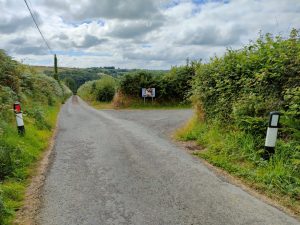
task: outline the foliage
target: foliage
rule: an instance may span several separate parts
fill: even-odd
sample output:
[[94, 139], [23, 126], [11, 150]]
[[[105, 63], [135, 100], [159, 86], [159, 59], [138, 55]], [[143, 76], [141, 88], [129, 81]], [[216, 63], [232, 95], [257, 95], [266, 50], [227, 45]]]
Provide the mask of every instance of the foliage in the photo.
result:
[[[79, 87], [88, 81], [94, 80], [98, 80], [102, 74], [113, 76], [111, 77], [117, 78], [122, 76], [127, 73], [132, 72], [139, 71], [136, 69], [122, 69], [111, 66], [112, 67], [102, 67], [80, 68], [60, 68], [59, 71], [59, 75], [60, 79], [64, 81], [68, 87], [72, 90], [74, 94], [76, 94]], [[39, 70], [49, 76], [53, 76], [53, 68], [49, 69], [48, 67], [38, 67], [38, 71]], [[164, 71], [150, 71], [153, 73], [162, 73], [166, 71]]]
[[[10, 224], [11, 218], [14, 213], [21, 205], [22, 197], [24, 194], [24, 188], [26, 184], [26, 180], [30, 172], [29, 168], [39, 157], [42, 152], [48, 144], [48, 140], [52, 133], [51, 128], [54, 126], [60, 103], [72, 94], [70, 90], [63, 84], [50, 77], [36, 72], [33, 68], [22, 65], [13, 60], [2, 51], [0, 51], [0, 146], [0, 224]], [[24, 137], [18, 135], [15, 122], [15, 116], [12, 110], [12, 105], [16, 100], [20, 101], [22, 105], [23, 116], [25, 124], [26, 133]]]
[[[299, 125], [300, 121], [299, 105], [300, 67], [300, 43], [298, 33], [295, 29], [291, 31], [290, 38], [284, 39], [279, 36], [273, 38], [270, 33], [265, 36], [261, 36], [257, 41], [250, 44], [239, 50], [232, 50], [228, 49], [224, 56], [211, 58], [210, 62], [205, 64], [201, 63], [197, 65], [196, 74], [193, 84], [192, 94], [197, 103], [202, 105], [207, 120], [217, 118], [227, 123], [237, 123], [241, 127], [247, 129], [252, 133], [255, 133], [256, 128], [255, 124], [259, 121], [265, 120], [269, 112], [274, 110], [281, 111], [283, 115], [292, 119]], [[253, 129], [249, 130], [249, 124], [251, 127], [253, 122]]]
[[243, 131], [232, 128], [224, 127], [218, 122], [200, 122], [197, 118], [193, 118], [188, 124], [177, 132], [177, 137], [182, 140], [195, 140], [203, 149], [194, 153], [207, 160], [213, 164], [226, 170], [234, 174], [258, 189], [264, 191], [271, 196], [277, 195], [284, 196], [285, 201], [284, 204], [298, 213], [300, 212], [300, 202], [294, 202], [300, 200], [300, 153], [299, 142], [295, 141], [285, 142], [279, 139], [276, 149], [276, 153], [270, 161], [261, 160], [260, 153], [263, 149], [263, 142], [255, 136]]
[[[33, 105], [33, 107], [26, 111], [27, 115], [34, 119], [34, 123], [37, 128], [41, 130], [47, 129], [50, 130], [51, 128], [51, 126], [47, 123], [46, 118], [45, 112], [42, 108], [42, 107], [35, 105]], [[51, 105], [53, 104], [48, 104]]]
[[[256, 188], [267, 192], [270, 196], [277, 195], [282, 196], [285, 205], [300, 213], [300, 93], [300, 40], [297, 30], [292, 30], [289, 38], [285, 39], [279, 36], [273, 38], [270, 34], [260, 37], [256, 42], [252, 42], [240, 50], [234, 50], [228, 49], [224, 56], [211, 58], [208, 63], [200, 63], [196, 65], [196, 74], [192, 83], [191, 97], [196, 107], [198, 117], [190, 122], [178, 133], [178, 137], [183, 140], [196, 140], [203, 149], [195, 154], [222, 168], [242, 178]], [[262, 160], [261, 155], [264, 151], [264, 139], [266, 134], [268, 115], [270, 111], [280, 111], [281, 115], [279, 133], [275, 153], [269, 161]]]
[[111, 102], [115, 94], [117, 86], [117, 81], [113, 77], [106, 75], [102, 75], [100, 80], [94, 81], [89, 81], [87, 82], [78, 89], [78, 95], [84, 99], [90, 101]]
[[77, 89], [87, 81], [96, 80], [100, 78], [100, 74], [98, 73], [96, 73], [87, 69], [71, 69], [73, 70], [60, 71], [59, 74], [60, 79], [64, 80], [65, 82], [68, 86], [73, 92], [75, 94], [77, 93]]
[[120, 78], [120, 86], [119, 88], [120, 92], [130, 97], [136, 98], [141, 97], [141, 88], [148, 87], [155, 87], [156, 85], [156, 81], [152, 73], [148, 71], [136, 71], [138, 72], [129, 73]]
[[18, 154], [19, 155], [21, 153], [20, 149], [16, 146], [14, 146], [10, 145], [3, 140], [0, 140], [0, 179], [1, 181], [5, 179], [7, 177], [13, 175], [14, 168], [18, 166], [18, 162], [19, 161], [15, 160]]
[[158, 83], [158, 98], [164, 100], [162, 101], [171, 102], [182, 102], [186, 101], [188, 92], [190, 91], [191, 85], [191, 81], [195, 74], [195, 67], [193, 62], [189, 65], [188, 63], [186, 66], [174, 67], [167, 73], [163, 76], [161, 78]]
[[12, 90], [17, 93], [19, 92], [20, 84], [20, 71], [17, 62], [12, 60], [11, 57], [7, 56], [3, 50], [0, 50], [0, 85], [10, 88]]
[[69, 89], [70, 89], [75, 95], [77, 91], [77, 86], [75, 80], [70, 77], [66, 77], [64, 80], [64, 82]]
[[191, 86], [190, 82], [194, 75], [195, 71], [194, 66], [194, 62], [190, 65], [183, 66], [177, 67], [173, 67], [169, 72], [165, 73], [154, 73], [150, 71], [138, 71], [131, 73], [129, 73], [121, 77], [120, 80], [119, 92], [128, 97], [132, 98], [137, 99], [141, 98], [141, 89], [151, 87], [156, 88], [156, 100], [161, 103], [166, 102], [176, 102], [178, 103], [186, 101], [186, 93], [190, 90]]
[[11, 213], [7, 208], [1, 196], [1, 192], [0, 194], [0, 224], [6, 224], [7, 222], [8, 217], [12, 214]]

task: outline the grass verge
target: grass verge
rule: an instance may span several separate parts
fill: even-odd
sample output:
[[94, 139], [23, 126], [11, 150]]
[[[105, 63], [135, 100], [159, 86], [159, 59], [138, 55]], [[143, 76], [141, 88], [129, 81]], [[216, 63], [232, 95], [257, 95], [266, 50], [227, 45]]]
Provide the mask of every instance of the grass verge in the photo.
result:
[[119, 109], [133, 109], [150, 110], [160, 110], [158, 109], [164, 110], [181, 109], [191, 109], [191, 105], [185, 104], [165, 104], [157, 104], [145, 103], [147, 104], [141, 103], [135, 103], [137, 104], [133, 104], [127, 107], [121, 108]]
[[199, 151], [195, 151], [194, 155], [204, 159], [213, 165], [223, 169], [239, 179], [248, 186], [269, 197], [289, 209], [298, 216], [300, 215], [300, 182], [299, 163], [296, 159], [295, 152], [299, 151], [298, 147], [299, 143], [292, 141], [286, 141], [278, 140], [275, 155], [268, 161], [261, 159], [260, 154], [262, 150], [263, 141], [246, 133], [233, 128], [223, 127], [217, 123], [208, 124], [204, 122], [200, 122], [195, 116], [182, 128], [177, 131], [175, 135], [178, 140], [185, 141], [194, 141], [201, 147]]
[[60, 103], [53, 106], [47, 106], [43, 108], [43, 119], [41, 120], [38, 116], [34, 120], [32, 116], [35, 112], [31, 111], [31, 116], [24, 115], [24, 118], [26, 133], [24, 137], [20, 137], [18, 134], [13, 120], [7, 123], [3, 122], [1, 124], [5, 131], [5, 133], [1, 137], [0, 146], [2, 161], [7, 164], [1, 166], [1, 168], [7, 169], [7, 174], [0, 184], [0, 224], [5, 225], [12, 224], [16, 211], [22, 207], [25, 193], [25, 191], [29, 183], [29, 179], [28, 178], [34, 175], [37, 163], [41, 158], [43, 151], [48, 147], [48, 143], [53, 133], [53, 129], [56, 123], [58, 113], [60, 108]]
[[142, 101], [135, 100], [137, 101], [131, 101], [130, 104], [116, 107], [116, 105], [112, 102], [102, 102], [83, 98], [88, 104], [97, 109], [128, 109], [147, 110], [159, 110], [159, 109], [163, 110], [182, 109], [191, 109], [191, 105], [189, 104], [169, 103], [146, 102], [146, 104]]
[[111, 102], [101, 102], [97, 101], [85, 100], [89, 105], [97, 109], [113, 109], [113, 106]]

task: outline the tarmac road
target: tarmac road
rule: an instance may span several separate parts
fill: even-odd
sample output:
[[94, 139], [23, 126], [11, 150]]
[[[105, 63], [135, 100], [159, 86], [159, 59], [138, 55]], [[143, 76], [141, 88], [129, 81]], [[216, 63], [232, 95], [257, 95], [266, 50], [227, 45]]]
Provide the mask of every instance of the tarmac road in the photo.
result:
[[53, 162], [46, 179], [42, 199], [42, 206], [36, 219], [39, 225], [121, 225], [125, 224], [144, 225], [233, 225], [237, 224], [246, 225], [269, 225], [300, 224], [298, 221], [275, 208], [259, 200], [215, 174], [199, 161], [172, 143], [167, 134], [193, 115], [191, 110], [140, 110], [132, 111], [96, 110], [90, 107], [79, 98], [73, 97], [63, 107], [60, 115], [59, 128], [55, 146]]

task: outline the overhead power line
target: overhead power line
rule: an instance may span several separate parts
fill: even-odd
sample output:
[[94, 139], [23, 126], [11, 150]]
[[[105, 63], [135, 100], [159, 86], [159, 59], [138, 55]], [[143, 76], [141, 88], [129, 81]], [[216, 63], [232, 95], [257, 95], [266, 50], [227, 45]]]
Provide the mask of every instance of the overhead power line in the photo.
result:
[[24, 0], [25, 3], [27, 7], [34, 22], [34, 23], [40, 34], [45, 43], [51, 54], [53, 54], [53, 52], [51, 48], [46, 39], [41, 31], [35, 18], [32, 11], [29, 6], [27, 0]]

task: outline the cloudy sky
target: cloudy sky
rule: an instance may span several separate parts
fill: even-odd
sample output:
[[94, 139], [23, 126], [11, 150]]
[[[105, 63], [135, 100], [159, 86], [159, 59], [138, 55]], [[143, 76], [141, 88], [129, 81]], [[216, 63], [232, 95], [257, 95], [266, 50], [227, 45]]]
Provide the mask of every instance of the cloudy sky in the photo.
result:
[[[269, 32], [286, 36], [292, 28], [300, 29], [300, 0], [28, 0], [29, 5], [33, 11], [43, 33], [52, 49], [58, 56], [60, 66], [80, 67], [103, 66], [114, 66], [124, 68], [168, 69], [173, 65], [183, 64], [186, 58], [195, 59], [207, 59], [215, 54], [220, 55], [229, 47], [236, 49], [246, 44], [251, 40], [255, 40], [260, 31], [264, 33]], [[53, 58], [47, 49], [34, 24], [23, 0], [0, 0], [1, 15], [0, 20], [0, 49], [3, 49], [14, 58], [28, 64], [41, 65], [52, 65]]]

